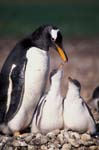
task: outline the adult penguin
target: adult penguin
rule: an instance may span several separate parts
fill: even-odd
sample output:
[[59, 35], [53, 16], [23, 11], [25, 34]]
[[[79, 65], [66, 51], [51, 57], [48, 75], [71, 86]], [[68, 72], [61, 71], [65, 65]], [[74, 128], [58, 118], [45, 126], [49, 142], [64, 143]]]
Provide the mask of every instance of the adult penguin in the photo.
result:
[[52, 47], [56, 49], [63, 60], [63, 61], [67, 61], [67, 57], [64, 50], [63, 51], [62, 42], [62, 36], [60, 31], [57, 27], [50, 25], [42, 25], [31, 34], [27, 37], [23, 39], [18, 43], [16, 45], [11, 52], [5, 62], [2, 68], [0, 75], [0, 129], [5, 134], [9, 134], [13, 133], [14, 135], [18, 135], [21, 131], [28, 127], [30, 123], [35, 109], [38, 102], [44, 91], [48, 74], [49, 68], [49, 47]]

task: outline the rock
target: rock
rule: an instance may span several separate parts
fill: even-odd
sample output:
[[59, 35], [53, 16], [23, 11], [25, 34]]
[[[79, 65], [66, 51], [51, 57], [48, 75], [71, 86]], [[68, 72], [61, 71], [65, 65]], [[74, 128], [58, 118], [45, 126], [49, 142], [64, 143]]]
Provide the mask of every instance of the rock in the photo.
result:
[[26, 143], [29, 143], [32, 139], [33, 138], [36, 136], [33, 137], [32, 135], [27, 135], [29, 136], [25, 137], [25, 139], [24, 139]]
[[55, 140], [54, 143], [55, 147], [60, 149], [61, 147], [62, 149], [62, 144], [57, 140]]
[[91, 140], [91, 136], [90, 135], [85, 133], [86, 134], [82, 134], [81, 137], [82, 142], [83, 141], [87, 141]]
[[71, 138], [79, 140], [80, 138], [80, 134], [76, 132], [70, 132], [70, 136]]
[[42, 134], [41, 133], [37, 133], [36, 135], [36, 139], [41, 139], [42, 138]]
[[87, 147], [95, 144], [94, 141], [84, 141], [86, 142], [82, 141], [81, 145], [87, 146]]
[[2, 141], [1, 139], [2, 143], [7, 143], [5, 142], [9, 141], [9, 139], [13, 139], [7, 136], [2, 136]]
[[72, 147], [71, 144], [65, 144], [62, 146], [62, 150], [71, 150]]
[[21, 145], [20, 141], [15, 140], [12, 142], [12, 146], [16, 147], [21, 146]]
[[79, 144], [77, 140], [71, 138], [71, 140], [70, 138], [68, 142], [73, 146], [77, 148], [79, 147]]
[[56, 134], [53, 132], [49, 132], [47, 135], [48, 138], [51, 139], [55, 139], [56, 138]]
[[68, 132], [66, 131], [64, 131], [64, 139], [65, 143], [68, 142], [68, 141], [70, 137]]
[[77, 149], [78, 150], [89, 150], [88, 147], [82, 146]]
[[13, 150], [15, 149], [11, 146], [9, 146], [7, 150]]
[[26, 142], [25, 141], [21, 141], [19, 142], [21, 146], [22, 147], [27, 146]]
[[43, 145], [41, 145], [41, 150], [47, 150], [47, 146]]
[[89, 149], [92, 150], [99, 150], [99, 146], [92, 145], [94, 146], [90, 146]]
[[14, 148], [12, 146], [4, 145], [2, 149], [3, 150], [14, 150]]
[[54, 143], [50, 143], [52, 144], [48, 145], [48, 150], [59, 150], [59, 148], [57, 148], [57, 147]]
[[0, 150], [4, 149], [3, 148], [3, 145], [5, 144], [1, 143], [0, 144]]
[[42, 135], [42, 137], [40, 134], [39, 136], [35, 136], [37, 137], [33, 139], [30, 141], [30, 144], [37, 145], [41, 145], [46, 144], [48, 140], [47, 137]]
[[41, 139], [41, 144], [46, 144], [48, 141], [47, 137], [45, 136], [44, 135]]
[[64, 142], [64, 135], [63, 134], [59, 134], [57, 137], [58, 141], [59, 139], [60, 144], [62, 144], [63, 146]]
[[36, 150], [37, 148], [37, 147], [32, 145], [28, 145], [28, 150]]

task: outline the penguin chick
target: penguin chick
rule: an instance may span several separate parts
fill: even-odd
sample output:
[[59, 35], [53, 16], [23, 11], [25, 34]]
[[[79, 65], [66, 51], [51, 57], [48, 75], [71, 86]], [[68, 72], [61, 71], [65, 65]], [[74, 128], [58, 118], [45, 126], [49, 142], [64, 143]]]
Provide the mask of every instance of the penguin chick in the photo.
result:
[[49, 94], [47, 94], [43, 96], [38, 104], [36, 109], [35, 112], [33, 119], [31, 128], [31, 132], [36, 133], [40, 132], [44, 134], [45, 134], [51, 131], [56, 129], [60, 129], [63, 128], [63, 97], [61, 95], [61, 91], [60, 93], [61, 89], [60, 88], [61, 84], [61, 80], [63, 72], [63, 67], [61, 64], [58, 69], [53, 70], [50, 74], [50, 82], [51, 84], [50, 89], [48, 93]]
[[95, 88], [93, 92], [92, 97], [89, 101], [88, 104], [92, 106], [90, 107], [96, 109], [99, 114], [99, 86]]
[[70, 129], [71, 130], [76, 131], [80, 133], [88, 132], [88, 133], [92, 134], [92, 135], [96, 133], [96, 126], [95, 121], [91, 112], [89, 108], [86, 103], [80, 95], [81, 87], [80, 83], [76, 80], [71, 78], [70, 76], [68, 79], [68, 88], [67, 95], [64, 101], [64, 114], [63, 112], [64, 120], [64, 128]]

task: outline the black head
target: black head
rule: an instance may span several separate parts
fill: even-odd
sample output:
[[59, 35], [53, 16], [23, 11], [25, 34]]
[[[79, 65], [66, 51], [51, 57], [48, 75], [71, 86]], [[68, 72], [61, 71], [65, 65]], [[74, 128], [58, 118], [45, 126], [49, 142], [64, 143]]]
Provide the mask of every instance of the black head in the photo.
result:
[[56, 26], [48, 25], [43, 25], [41, 26], [32, 33], [32, 40], [35, 46], [39, 47], [39, 48], [44, 50], [47, 51], [49, 50], [49, 47], [52, 47], [56, 49], [63, 60], [66, 61], [68, 60], [67, 56], [64, 50], [63, 51], [62, 40], [63, 42], [62, 37], [62, 35], [60, 31]]
[[75, 79], [73, 79], [70, 77], [68, 77], [69, 82], [73, 83], [80, 91], [81, 89], [81, 85], [79, 81]]
[[95, 88], [92, 96], [93, 99], [99, 98], [99, 86]]

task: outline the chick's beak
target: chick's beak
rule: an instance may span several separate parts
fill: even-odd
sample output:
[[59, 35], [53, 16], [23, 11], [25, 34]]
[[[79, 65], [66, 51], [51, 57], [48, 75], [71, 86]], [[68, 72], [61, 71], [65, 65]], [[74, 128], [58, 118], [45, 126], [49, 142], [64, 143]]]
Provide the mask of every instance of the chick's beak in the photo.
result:
[[65, 52], [61, 47], [56, 44], [55, 44], [58, 52], [63, 61], [66, 62], [68, 61], [68, 58]]
[[68, 77], [68, 81], [72, 82], [73, 79], [70, 77]]
[[62, 62], [58, 67], [59, 70], [63, 69], [64, 64], [63, 66]]

